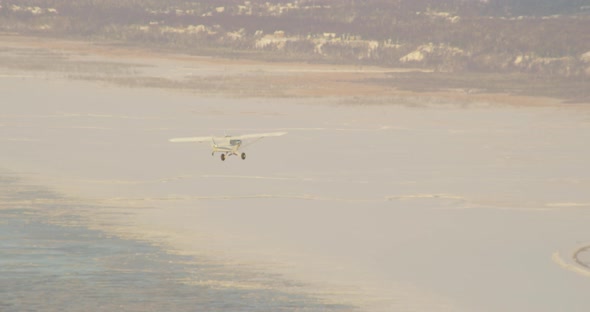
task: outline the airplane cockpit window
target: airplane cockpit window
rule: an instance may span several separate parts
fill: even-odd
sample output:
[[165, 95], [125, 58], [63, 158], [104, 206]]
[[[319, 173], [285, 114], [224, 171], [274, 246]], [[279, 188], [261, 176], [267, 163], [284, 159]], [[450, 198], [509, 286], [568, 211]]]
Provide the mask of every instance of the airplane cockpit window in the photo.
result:
[[238, 145], [242, 143], [242, 141], [237, 139], [233, 140], [230, 140], [230, 144], [233, 145]]

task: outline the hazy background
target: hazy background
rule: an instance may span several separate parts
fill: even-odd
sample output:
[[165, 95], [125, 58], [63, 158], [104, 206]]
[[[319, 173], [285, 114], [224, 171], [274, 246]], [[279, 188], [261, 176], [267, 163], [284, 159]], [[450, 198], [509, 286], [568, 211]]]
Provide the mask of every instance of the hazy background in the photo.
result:
[[[587, 106], [587, 3], [583, 1], [545, 2], [488, 1], [440, 2], [319, 1], [247, 3], [147, 1], [137, 5], [125, 2], [2, 2], [0, 12], [0, 132], [0, 259], [0, 309], [80, 310], [279, 311], [587, 311], [590, 188], [590, 112]], [[248, 159], [211, 157], [208, 144], [171, 144], [172, 137], [254, 133], [286, 130], [287, 136], [264, 139], [245, 149]]]
[[[13, 172], [26, 174], [61, 193], [107, 205], [79, 213], [87, 219], [82, 224], [126, 237], [148, 239], [192, 255], [205, 255], [223, 262], [261, 269], [311, 283], [311, 292], [339, 303], [355, 304], [363, 309], [517, 311], [525, 309], [583, 311], [588, 288], [587, 277], [569, 272], [551, 261], [556, 250], [566, 262], [575, 246], [587, 242], [588, 202], [587, 175], [589, 115], [584, 107], [457, 107], [449, 103], [413, 109], [402, 104], [363, 106], [344, 104], [339, 100], [317, 100], [205, 98], [146, 89], [126, 89], [69, 81], [32, 78], [3, 78], [3, 95], [14, 104], [3, 111], [3, 164]], [[210, 156], [208, 146], [170, 144], [168, 137], [229, 132], [242, 133], [273, 130], [290, 131], [286, 137], [263, 140], [249, 148], [247, 161], [231, 158], [224, 162]], [[261, 287], [239, 279], [222, 287]]]

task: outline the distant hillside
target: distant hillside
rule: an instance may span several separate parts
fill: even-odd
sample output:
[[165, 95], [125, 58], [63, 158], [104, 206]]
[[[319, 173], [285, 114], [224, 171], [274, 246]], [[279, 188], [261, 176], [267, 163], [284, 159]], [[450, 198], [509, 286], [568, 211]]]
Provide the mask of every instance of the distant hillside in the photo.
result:
[[422, 67], [444, 72], [517, 72], [570, 77], [590, 75], [590, 0], [291, 0], [275, 1], [214, 0], [192, 1], [168, 0], [0, 0], [0, 31], [39, 35], [112, 41], [158, 49], [170, 49], [187, 53], [288, 61], [328, 62], [403, 67]]

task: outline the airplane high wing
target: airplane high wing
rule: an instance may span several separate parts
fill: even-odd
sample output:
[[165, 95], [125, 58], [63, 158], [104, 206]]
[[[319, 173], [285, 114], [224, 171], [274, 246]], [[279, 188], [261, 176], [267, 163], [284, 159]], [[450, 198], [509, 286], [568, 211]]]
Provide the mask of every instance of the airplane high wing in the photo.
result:
[[213, 137], [188, 137], [184, 138], [175, 138], [168, 140], [171, 142], [177, 143], [188, 142], [196, 143], [211, 142], [212, 138]]
[[272, 133], [267, 133], [249, 134], [236, 136], [236, 138], [244, 139], [255, 138], [273, 137], [285, 135], [288, 132], [270, 132]]
[[[207, 137], [191, 137], [175, 138], [168, 140], [171, 142], [178, 143], [182, 143], [186, 142], [191, 143], [197, 143], [210, 142], [212, 150], [212, 156], [217, 152], [221, 153], [221, 161], [225, 160], [227, 156], [238, 155], [238, 151], [240, 147], [244, 147], [242, 140], [255, 139], [247, 145], [254, 143], [257, 140], [267, 137], [275, 137], [284, 135], [288, 132], [271, 132], [269, 133], [263, 133], [249, 134], [234, 136], [227, 136], [217, 137], [213, 136]], [[243, 151], [240, 155], [242, 160], [246, 158], [246, 155]]]

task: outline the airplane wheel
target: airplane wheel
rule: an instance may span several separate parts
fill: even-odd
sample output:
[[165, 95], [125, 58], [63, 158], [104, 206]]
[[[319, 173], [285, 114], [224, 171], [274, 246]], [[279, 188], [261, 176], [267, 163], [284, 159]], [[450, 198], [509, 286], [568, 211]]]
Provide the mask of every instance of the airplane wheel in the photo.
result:
[[221, 154], [221, 156], [220, 156], [222, 161], [224, 161], [226, 157], [225, 154]]
[[245, 153], [241, 153], [241, 159], [244, 160], [246, 159], [246, 154]]

